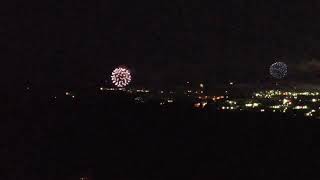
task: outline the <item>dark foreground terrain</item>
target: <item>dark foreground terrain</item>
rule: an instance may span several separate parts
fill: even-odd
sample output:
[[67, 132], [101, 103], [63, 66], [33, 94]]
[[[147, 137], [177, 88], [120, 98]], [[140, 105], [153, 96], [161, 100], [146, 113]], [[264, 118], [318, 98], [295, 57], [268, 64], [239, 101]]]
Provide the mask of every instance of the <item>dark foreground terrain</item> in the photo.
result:
[[280, 114], [256, 113], [225, 113], [217, 112], [209, 107], [203, 110], [196, 110], [187, 102], [180, 102], [166, 106], [159, 106], [158, 101], [141, 104], [134, 103], [131, 97], [121, 96], [94, 95], [73, 99], [67, 97], [55, 99], [40, 98], [34, 95], [19, 97], [4, 107], [7, 113], [0, 123], [0, 129], [1, 155], [0, 168], [3, 173], [1, 179], [44, 180], [80, 179], [80, 176], [87, 176], [95, 180], [118, 179], [167, 179], [171, 176], [187, 176], [196, 179], [243, 179], [243, 177], [253, 177], [257, 179], [299, 178], [309, 179], [318, 175], [320, 159], [320, 121]]

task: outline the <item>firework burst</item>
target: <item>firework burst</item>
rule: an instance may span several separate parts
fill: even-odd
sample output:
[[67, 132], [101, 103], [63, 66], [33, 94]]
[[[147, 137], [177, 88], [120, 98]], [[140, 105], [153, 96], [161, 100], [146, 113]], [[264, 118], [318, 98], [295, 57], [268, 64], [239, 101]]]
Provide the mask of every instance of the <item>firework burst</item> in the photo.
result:
[[111, 79], [114, 85], [120, 88], [128, 86], [132, 79], [131, 74], [129, 70], [125, 68], [120, 67], [115, 69], [114, 69], [113, 73], [112, 71]]
[[288, 69], [287, 65], [283, 62], [275, 62], [277, 63], [273, 63], [270, 67], [269, 72], [270, 70], [270, 75], [273, 77], [277, 79], [283, 79], [286, 75], [287, 77]]

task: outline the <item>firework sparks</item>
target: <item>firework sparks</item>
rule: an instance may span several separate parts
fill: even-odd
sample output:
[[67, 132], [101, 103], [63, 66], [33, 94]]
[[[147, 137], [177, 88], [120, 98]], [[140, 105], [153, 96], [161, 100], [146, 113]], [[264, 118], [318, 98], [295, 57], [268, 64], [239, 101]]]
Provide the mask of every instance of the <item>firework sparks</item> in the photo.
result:
[[125, 68], [120, 67], [115, 69], [114, 69], [113, 73], [112, 71], [111, 79], [114, 85], [120, 88], [125, 87], [130, 83], [132, 79], [131, 74], [129, 70]]
[[282, 62], [275, 62], [277, 63], [273, 63], [270, 67], [270, 70], [269, 70], [272, 77], [276, 78], [277, 79], [281, 79], [285, 77], [286, 76], [287, 76], [288, 69], [286, 64]]

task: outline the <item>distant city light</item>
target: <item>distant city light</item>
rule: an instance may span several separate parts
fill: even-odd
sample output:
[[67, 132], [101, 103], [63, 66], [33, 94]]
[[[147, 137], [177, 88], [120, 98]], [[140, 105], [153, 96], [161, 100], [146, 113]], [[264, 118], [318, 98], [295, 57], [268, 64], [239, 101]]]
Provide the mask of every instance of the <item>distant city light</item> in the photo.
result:
[[269, 108], [274, 109], [280, 109], [282, 107], [279, 105], [274, 105], [276, 106], [272, 106]]
[[[231, 91], [229, 92], [225, 90], [221, 92], [225, 96], [202, 94], [201, 88], [197, 91], [189, 89], [184, 90], [185, 96], [192, 96], [199, 102], [194, 102], [193, 107], [201, 109], [205, 108], [209, 103], [218, 110], [223, 111], [234, 111], [232, 112], [240, 111], [265, 112], [271, 112], [288, 113], [292, 115], [303, 114], [303, 115], [318, 118], [320, 119], [320, 105], [315, 103], [320, 102], [320, 96], [319, 92], [304, 90], [277, 90], [273, 89], [269, 90], [261, 90], [256, 92], [252, 92], [251, 96], [244, 98], [240, 97], [234, 98], [231, 95]], [[108, 88], [100, 87], [100, 91], [123, 91], [127, 93], [132, 93], [138, 95], [134, 99], [136, 103], [143, 103], [146, 96], [148, 99], [150, 94], [146, 94], [140, 95], [143, 93], [152, 93], [152, 90], [148, 90], [144, 88], [136, 89], [132, 88], [128, 89], [122, 88]], [[157, 93], [161, 92], [160, 101], [160, 105], [168, 105], [176, 101], [173, 94], [178, 93], [175, 91], [167, 91], [168, 94], [164, 95], [165, 91], [163, 90], [158, 90]], [[65, 94], [75, 99], [75, 95], [70, 91]], [[202, 83], [198, 86], [203, 87], [205, 86]], [[231, 86], [232, 82], [229, 82]], [[230, 99], [228, 95], [228, 94], [230, 94]]]
[[168, 99], [167, 101], [168, 103], [172, 103], [175, 102], [171, 99]]
[[144, 103], [144, 101], [142, 97], [137, 97], [133, 99], [138, 103]]
[[136, 92], [142, 93], [140, 92], [145, 93], [149, 93], [150, 91], [151, 90], [141, 89], [137, 89]]
[[286, 99], [283, 99], [283, 105], [291, 105], [292, 104], [290, 100]]
[[202, 105], [203, 109], [207, 104], [207, 102], [203, 102]]
[[259, 103], [248, 103], [244, 105], [246, 106], [244, 107], [250, 107], [254, 108], [259, 106]]
[[227, 102], [232, 105], [236, 105], [238, 103], [236, 101], [232, 101], [228, 100]]
[[302, 109], [308, 109], [308, 106], [295, 106], [293, 109], [299, 110]]
[[309, 117], [313, 116], [312, 112], [305, 113], [306, 116], [311, 116]]

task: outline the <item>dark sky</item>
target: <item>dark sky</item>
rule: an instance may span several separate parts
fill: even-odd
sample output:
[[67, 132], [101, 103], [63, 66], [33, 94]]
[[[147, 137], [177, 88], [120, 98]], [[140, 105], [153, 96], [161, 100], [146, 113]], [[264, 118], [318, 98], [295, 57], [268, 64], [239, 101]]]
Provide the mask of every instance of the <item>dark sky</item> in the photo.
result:
[[100, 0], [94, 1], [75, 0], [71, 1], [32, 2], [26, 1], [17, 3], [9, 1], [1, 5], [0, 28], [2, 47], [1, 59], [5, 79], [9, 83], [22, 83], [31, 82], [34, 86], [53, 87], [81, 87], [94, 85], [103, 82], [109, 75], [113, 69], [119, 65], [125, 65], [133, 70], [134, 76], [134, 84], [150, 86], [165, 86], [169, 84], [180, 83], [188, 80], [203, 81], [211, 83], [235, 80], [242, 82], [260, 82], [268, 79], [268, 65], [277, 60], [287, 62], [289, 66], [289, 79], [302, 81], [312, 79], [317, 80], [317, 68], [310, 73], [307, 67], [299, 67], [307, 64], [318, 63], [319, 52], [320, 30], [319, 15], [320, 1], [312, 1], [273, 0], [263, 1], [242, 1], [238, 0], [230, 1], [187, 1], [181, 0], [159, 1], [140, 1]]

